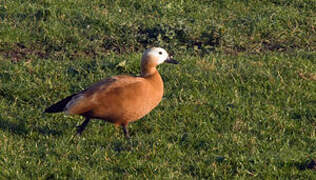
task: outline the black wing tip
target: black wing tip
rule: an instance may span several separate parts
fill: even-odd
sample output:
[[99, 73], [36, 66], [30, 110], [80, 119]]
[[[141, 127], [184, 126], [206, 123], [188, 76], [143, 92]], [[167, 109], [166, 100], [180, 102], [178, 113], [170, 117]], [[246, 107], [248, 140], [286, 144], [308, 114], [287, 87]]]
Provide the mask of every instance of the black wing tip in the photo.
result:
[[56, 113], [61, 112], [64, 110], [57, 109], [53, 107], [48, 107], [50, 108], [46, 108], [43, 112], [44, 113]]
[[72, 98], [72, 97], [76, 95], [77, 94], [73, 94], [73, 95], [67, 97], [56, 103], [45, 109], [43, 113], [53, 113], [64, 112], [65, 110], [65, 108], [67, 104]]

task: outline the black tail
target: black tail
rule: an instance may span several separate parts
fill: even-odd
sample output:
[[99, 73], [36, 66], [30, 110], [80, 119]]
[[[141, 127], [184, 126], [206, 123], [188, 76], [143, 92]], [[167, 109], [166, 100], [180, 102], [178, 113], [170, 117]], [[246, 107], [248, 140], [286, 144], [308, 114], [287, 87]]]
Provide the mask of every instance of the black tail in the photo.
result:
[[52, 113], [63, 112], [65, 107], [67, 104], [72, 98], [72, 97], [76, 95], [77, 94], [72, 94], [74, 95], [69, 96], [58, 102], [45, 109], [44, 113]]

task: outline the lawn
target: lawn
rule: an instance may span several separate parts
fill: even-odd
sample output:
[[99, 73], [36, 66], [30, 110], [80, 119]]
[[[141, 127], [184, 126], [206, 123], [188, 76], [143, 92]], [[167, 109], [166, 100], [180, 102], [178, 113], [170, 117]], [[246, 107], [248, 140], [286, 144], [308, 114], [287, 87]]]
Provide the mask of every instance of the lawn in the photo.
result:
[[[130, 179], [143, 178], [190, 179], [195, 178], [230, 179], [235, 178], [258, 179], [316, 179], [316, 172], [310, 162], [316, 159], [316, 14], [316, 0], [233, 1], [229, 0], [201, 1], [121, 1], [81, 0], [0, 1], [0, 179]], [[111, 124], [98, 120], [93, 120], [81, 136], [74, 136], [76, 127], [84, 120], [78, 116], [70, 116], [63, 114], [42, 114], [46, 107], [71, 94], [83, 90], [91, 84], [109, 76], [121, 74], [140, 75], [140, 59], [143, 51], [150, 46], [162, 46], [179, 61], [179, 65], [162, 64], [158, 67], [166, 86], [163, 101], [152, 112], [137, 122], [130, 124], [131, 140], [125, 139], [121, 129], [117, 129]]]

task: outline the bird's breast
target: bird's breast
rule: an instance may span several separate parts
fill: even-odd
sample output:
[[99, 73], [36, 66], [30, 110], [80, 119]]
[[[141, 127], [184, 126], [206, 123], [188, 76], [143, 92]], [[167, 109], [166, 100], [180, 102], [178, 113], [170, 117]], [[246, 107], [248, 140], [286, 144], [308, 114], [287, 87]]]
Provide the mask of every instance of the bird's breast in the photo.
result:
[[125, 119], [129, 121], [134, 121], [141, 118], [147, 114], [159, 104], [162, 98], [163, 94], [163, 86], [153, 86], [149, 84], [149, 85], [143, 87], [142, 90], [137, 91], [135, 91], [131, 94], [130, 98], [125, 100], [122, 109], [122, 115], [125, 117], [122, 119]]

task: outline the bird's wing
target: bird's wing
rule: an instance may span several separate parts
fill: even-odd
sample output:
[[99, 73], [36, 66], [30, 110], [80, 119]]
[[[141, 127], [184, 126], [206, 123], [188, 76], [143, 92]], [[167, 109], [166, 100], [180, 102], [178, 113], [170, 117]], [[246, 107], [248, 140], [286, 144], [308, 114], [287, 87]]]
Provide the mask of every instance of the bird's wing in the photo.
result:
[[102, 80], [92, 85], [88, 88], [87, 89], [82, 91], [76, 95], [72, 97], [72, 99], [67, 103], [65, 107], [65, 111], [70, 114], [82, 114], [88, 112], [92, 109], [97, 105], [99, 100], [98, 98], [100, 94], [104, 94], [103, 95], [116, 88], [122, 88], [129, 85], [140, 82], [143, 79], [141, 78], [124, 75], [118, 75], [120, 76], [116, 76]]

